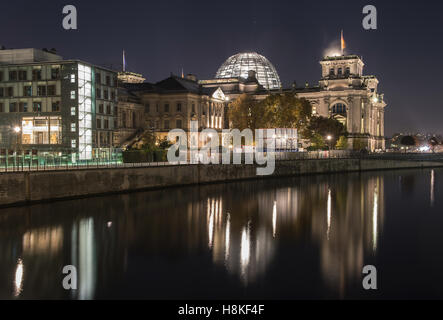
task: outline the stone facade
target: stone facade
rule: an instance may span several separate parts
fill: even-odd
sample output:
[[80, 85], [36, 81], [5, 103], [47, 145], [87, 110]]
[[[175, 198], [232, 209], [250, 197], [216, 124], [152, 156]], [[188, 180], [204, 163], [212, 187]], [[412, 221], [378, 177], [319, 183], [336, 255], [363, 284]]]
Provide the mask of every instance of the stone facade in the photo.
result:
[[385, 150], [384, 127], [384, 110], [386, 106], [384, 99], [384, 95], [378, 92], [378, 79], [374, 76], [367, 76], [363, 75], [363, 70], [364, 64], [360, 57], [351, 54], [351, 56], [327, 57], [320, 62], [322, 69], [322, 76], [318, 86], [311, 88], [308, 87], [296, 89], [297, 95], [310, 101], [313, 107], [313, 112], [319, 116], [328, 117], [332, 117], [343, 123], [349, 132], [348, 143], [350, 148], [362, 144], [370, 151]]

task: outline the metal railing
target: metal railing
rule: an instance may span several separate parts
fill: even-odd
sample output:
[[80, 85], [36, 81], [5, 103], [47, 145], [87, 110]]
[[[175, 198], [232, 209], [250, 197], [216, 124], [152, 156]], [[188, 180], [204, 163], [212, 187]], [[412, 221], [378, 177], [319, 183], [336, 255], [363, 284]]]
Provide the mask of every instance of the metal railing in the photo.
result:
[[[120, 161], [104, 160], [92, 160], [73, 163], [61, 158], [41, 158], [35, 161], [37, 159], [14, 159], [14, 157], [9, 157], [9, 163], [7, 166], [4, 156], [0, 162], [0, 173], [19, 172], [50, 171], [80, 170], [101, 169], [124, 168], [162, 167], [169, 166], [198, 165], [198, 163], [189, 161], [171, 162], [166, 161], [160, 162], [144, 162], [124, 163]], [[332, 159], [370, 159], [385, 160], [408, 161], [434, 161], [443, 162], [443, 153], [428, 153], [424, 154], [408, 153], [371, 153], [367, 154], [359, 152], [344, 150], [332, 150], [330, 151], [292, 152], [274, 152], [275, 161], [325, 160]], [[245, 154], [242, 153], [241, 164], [245, 163]], [[222, 154], [219, 152], [219, 164], [222, 164]], [[230, 158], [233, 164], [233, 155], [231, 151]]]

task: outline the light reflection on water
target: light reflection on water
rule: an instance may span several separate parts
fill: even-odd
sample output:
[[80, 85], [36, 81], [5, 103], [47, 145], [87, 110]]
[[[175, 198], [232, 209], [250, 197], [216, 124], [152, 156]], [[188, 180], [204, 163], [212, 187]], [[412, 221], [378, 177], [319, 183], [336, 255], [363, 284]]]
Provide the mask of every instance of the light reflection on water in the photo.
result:
[[[366, 297], [361, 290], [362, 270], [364, 265], [392, 259], [391, 241], [385, 244], [386, 239], [411, 239], [400, 229], [391, 234], [384, 230], [386, 216], [411, 231], [416, 220], [401, 219], [401, 214], [414, 214], [409, 211], [419, 200], [422, 212], [438, 209], [438, 180], [442, 170], [426, 170], [302, 177], [289, 179], [269, 180], [185, 188], [61, 202], [0, 210], [0, 298], [63, 298], [82, 299], [105, 298], [318, 298]], [[70, 264], [76, 266], [78, 271], [78, 290], [69, 292], [62, 288], [62, 267]], [[394, 297], [400, 290], [389, 286], [385, 296]], [[431, 222], [443, 225], [441, 218]], [[387, 210], [386, 198], [391, 209]], [[436, 266], [443, 266], [439, 259]], [[386, 197], [387, 189], [391, 197]], [[392, 261], [386, 268], [393, 266]]]

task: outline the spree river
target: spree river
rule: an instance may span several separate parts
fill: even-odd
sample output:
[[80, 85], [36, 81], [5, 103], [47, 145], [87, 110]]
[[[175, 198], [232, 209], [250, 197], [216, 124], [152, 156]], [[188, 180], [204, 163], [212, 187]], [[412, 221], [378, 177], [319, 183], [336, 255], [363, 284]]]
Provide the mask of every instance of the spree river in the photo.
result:
[[[103, 299], [110, 298], [187, 299], [342, 299], [443, 298], [443, 169], [425, 169], [309, 176], [169, 189], [0, 209], [0, 299]], [[377, 290], [367, 291], [362, 286], [364, 265], [374, 265], [377, 270]], [[76, 266], [78, 290], [65, 290], [62, 285], [65, 265]]]

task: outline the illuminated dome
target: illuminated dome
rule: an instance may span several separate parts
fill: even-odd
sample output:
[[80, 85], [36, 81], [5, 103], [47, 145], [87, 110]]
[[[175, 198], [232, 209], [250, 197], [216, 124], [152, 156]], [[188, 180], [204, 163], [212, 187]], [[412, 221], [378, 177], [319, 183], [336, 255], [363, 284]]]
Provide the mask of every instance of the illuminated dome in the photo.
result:
[[255, 52], [247, 52], [234, 55], [228, 58], [221, 66], [218, 70], [215, 77], [218, 78], [232, 78], [237, 77], [248, 78], [248, 71], [252, 70], [256, 72], [256, 76], [259, 83], [267, 89], [277, 89], [281, 88], [281, 83], [276, 70], [269, 60], [265, 57]]

